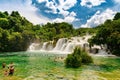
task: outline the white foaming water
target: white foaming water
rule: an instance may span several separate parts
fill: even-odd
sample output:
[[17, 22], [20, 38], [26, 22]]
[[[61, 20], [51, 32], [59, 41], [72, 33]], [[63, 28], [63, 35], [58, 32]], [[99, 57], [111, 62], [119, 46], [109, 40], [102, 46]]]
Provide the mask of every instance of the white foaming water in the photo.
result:
[[54, 51], [61, 50], [61, 47], [62, 49], [64, 45], [62, 44], [65, 44], [67, 42], [67, 38], [62, 38], [58, 40], [56, 45], [54, 49], [52, 50]]
[[38, 43], [33, 43], [29, 46], [28, 51], [43, 51], [52, 52], [67, 53], [71, 53], [74, 49], [77, 45], [78, 46], [83, 47], [85, 43], [86, 44], [87, 43], [88, 44], [87, 40], [92, 37], [88, 35], [87, 36], [79, 37], [71, 37], [70, 39], [66, 38], [60, 38], [57, 42], [55, 47], [53, 47], [53, 42], [52, 41], [46, 42], [43, 43], [42, 46]]
[[42, 47], [41, 50], [46, 50], [47, 48], [47, 46], [48, 42], [44, 42]]
[[73, 43], [67, 43], [69, 44], [65, 47], [64, 51], [67, 52], [72, 52], [74, 48], [75, 44]]
[[29, 46], [28, 51], [33, 51], [37, 50], [40, 46], [40, 44], [38, 43], [33, 43]]
[[60, 51], [64, 51], [65, 47], [66, 49], [67, 43], [64, 43], [60, 50]]
[[50, 42], [44, 42], [42, 48], [40, 49], [39, 47], [39, 50], [44, 51], [48, 51], [53, 49], [53, 41], [48, 41]]
[[[80, 46], [81, 48], [88, 49], [89, 51], [89, 46], [88, 39], [89, 39], [93, 36], [89, 35], [85, 35], [87, 36], [79, 37], [71, 37], [70, 39], [66, 38], [60, 38], [57, 42], [55, 47], [53, 47], [53, 41], [45, 42], [44, 42], [42, 46], [40, 44], [36, 43], [32, 43], [29, 47], [28, 51], [39, 51], [50, 52], [54, 53], [67, 54], [72, 53], [74, 49], [76, 46]], [[99, 46], [94, 45], [92, 48], [96, 48], [99, 49], [98, 54], [101, 55], [107, 55], [107, 53], [99, 48], [101, 47]]]

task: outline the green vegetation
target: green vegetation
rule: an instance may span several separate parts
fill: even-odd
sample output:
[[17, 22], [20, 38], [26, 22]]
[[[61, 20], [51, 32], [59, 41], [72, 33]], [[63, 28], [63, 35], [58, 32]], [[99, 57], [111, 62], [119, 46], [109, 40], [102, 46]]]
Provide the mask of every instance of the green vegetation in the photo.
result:
[[[0, 80], [34, 80], [58, 80], [62, 79], [73, 80], [95, 80], [105, 80], [103, 79], [110, 80], [119, 80], [120, 78], [120, 58], [114, 57], [92, 57], [94, 62], [94, 63], [86, 65], [82, 65], [82, 66], [76, 69], [77, 68], [66, 68], [64, 62], [64, 58], [66, 58], [66, 55], [55, 54], [39, 53], [35, 53], [21, 52], [17, 52], [15, 53], [1, 53], [0, 58], [0, 64], [1, 66], [2, 62], [6, 62], [7, 65], [9, 65], [9, 63], [14, 62], [15, 66], [15, 74], [12, 76], [4, 76], [4, 71], [0, 66]], [[55, 61], [53, 60], [57, 57], [61, 57], [61, 56], [65, 57], [62, 59], [58, 59]]]
[[106, 45], [107, 47], [107, 51], [108, 51], [113, 54], [120, 56], [120, 16], [119, 18], [120, 14], [120, 13], [117, 13], [114, 18], [113, 20], [107, 20], [104, 24], [100, 25], [99, 26], [98, 33], [97, 31], [96, 36], [93, 37], [89, 42], [92, 44], [102, 45]]
[[120, 13], [117, 13], [114, 18], [113, 20], [107, 20], [105, 23], [94, 28], [82, 28], [74, 29], [72, 25], [64, 22], [60, 23], [48, 23], [44, 25], [34, 25], [25, 18], [20, 15], [17, 11], [14, 11], [10, 14], [7, 13], [9, 12], [0, 12], [0, 52], [13, 52], [22, 51], [26, 51], [29, 45], [33, 42], [42, 42], [54, 40], [55, 41], [54, 44], [60, 38], [67, 38], [75, 36], [82, 36], [86, 34], [87, 33], [96, 35], [90, 41], [89, 39], [90, 45], [90, 46], [94, 44], [107, 46], [107, 51], [113, 54], [120, 56], [120, 26], [119, 28], [120, 22]]
[[42, 41], [43, 42], [52, 40], [56, 41], [60, 38], [66, 37], [68, 38], [74, 36], [82, 35], [86, 34], [86, 32], [90, 33], [94, 33], [94, 30], [92, 28], [82, 29], [74, 29], [72, 25], [64, 22], [60, 23], [48, 23], [44, 25], [34, 25], [25, 18], [20, 15], [17, 11], [14, 11], [10, 14], [7, 13], [9, 12], [0, 12], [0, 52], [11, 52], [22, 51], [26, 51], [28, 47], [30, 44], [30, 43], [38, 41]]
[[6, 12], [0, 12], [0, 52], [8, 52], [21, 51], [25, 51], [28, 47], [31, 41], [33, 41], [35, 38], [36, 37], [33, 31], [32, 30], [33, 24], [28, 21], [23, 17], [21, 17], [19, 13], [17, 11], [13, 11], [10, 15]]
[[73, 50], [75, 51], [71, 54], [68, 54], [67, 59], [66, 57], [65, 63], [66, 67], [78, 68], [79, 67], [83, 64], [93, 63], [91, 62], [93, 62], [92, 57], [88, 55], [88, 53], [80, 49], [82, 48], [79, 47], [77, 47]]
[[74, 34], [76, 35], [74, 36], [83, 36], [87, 34], [94, 35], [98, 30], [98, 28], [94, 27], [96, 28], [80, 28], [76, 29]]
[[39, 38], [40, 39], [43, 41], [57, 40], [60, 38], [66, 37], [70, 37], [73, 36], [74, 30], [73, 26], [70, 24], [63, 22], [61, 23], [55, 23], [51, 24], [53, 23], [47, 23], [45, 26], [44, 24], [41, 28], [38, 24], [37, 27], [38, 25], [39, 29], [33, 30], [35, 31]]

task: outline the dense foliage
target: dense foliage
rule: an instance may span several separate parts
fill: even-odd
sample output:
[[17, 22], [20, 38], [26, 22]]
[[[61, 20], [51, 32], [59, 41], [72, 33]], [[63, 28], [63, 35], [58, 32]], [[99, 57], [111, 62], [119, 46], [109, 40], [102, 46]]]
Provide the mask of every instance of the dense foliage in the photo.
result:
[[63, 37], [67, 37], [72, 36], [74, 30], [72, 25], [62, 22], [64, 23], [52, 23], [54, 24], [49, 23], [45, 25], [42, 26], [38, 25], [34, 25], [27, 20], [23, 17], [16, 11], [14, 11], [10, 14], [9, 14], [6, 12], [0, 12], [0, 52], [10, 52], [19, 51], [23, 51], [27, 50], [27, 49], [31, 42], [33, 42], [37, 40], [40, 41], [46, 41], [56, 39]]
[[34, 28], [34, 32], [35, 30], [36, 35], [38, 35], [39, 39], [40, 39], [43, 41], [55, 40], [53, 39], [58, 40], [60, 38], [66, 37], [70, 37], [73, 36], [74, 30], [73, 26], [70, 24], [63, 22], [61, 23], [47, 23], [46, 25], [42, 25], [42, 27], [41, 27], [38, 25], [37, 24]]
[[77, 36], [82, 36], [88, 34], [92, 35], [96, 33], [98, 29], [99, 28], [94, 27], [96, 28], [80, 28], [76, 29], [74, 35]]
[[72, 25], [64, 22], [61, 23], [47, 23], [46, 25], [42, 25], [42, 27], [41, 27], [38, 25], [37, 24], [34, 28], [34, 32], [35, 31], [39, 38], [40, 39], [43, 41], [56, 40], [60, 39], [58, 38], [64, 38], [62, 37], [66, 38], [67, 36], [67, 38], [75, 36], [82, 36], [87, 34], [85, 33], [92, 34], [96, 33], [97, 29], [93, 28], [82, 28], [74, 29]]
[[74, 29], [72, 25], [64, 22], [60, 23], [48, 23], [44, 25], [34, 25], [25, 18], [20, 15], [17, 11], [14, 11], [10, 14], [7, 13], [9, 12], [0, 12], [0, 52], [10, 52], [19, 51], [23, 51], [27, 50], [27, 49], [30, 44], [31, 43], [37, 41], [43, 41], [41, 42], [53, 40], [56, 41], [60, 38], [64, 37], [68, 37], [82, 35], [86, 33], [87, 32], [91, 31], [92, 28], [84, 29], [80, 30], [82, 29]]
[[31, 30], [33, 26], [33, 24], [28, 21], [23, 17], [21, 17], [19, 13], [17, 11], [13, 11], [10, 15], [6, 12], [0, 12], [0, 51], [2, 52], [6, 52], [10, 51], [8, 52], [18, 51], [22, 51], [26, 50], [31, 41], [33, 41], [33, 40], [35, 37], [35, 35], [33, 31]]
[[86, 64], [94, 62], [93, 61], [91, 56], [90, 56], [83, 50], [79, 47], [77, 47], [73, 50], [75, 51], [71, 54], [68, 54], [67, 59], [66, 57], [65, 63], [66, 67], [78, 68], [79, 67], [83, 64]]
[[90, 41], [91, 44], [103, 45], [107, 45], [107, 51], [108, 51], [113, 54], [118, 55], [120, 56], [120, 13], [117, 13], [114, 18], [113, 20], [107, 20], [104, 24], [100, 25], [99, 24], [99, 29], [96, 35], [96, 36], [93, 37]]

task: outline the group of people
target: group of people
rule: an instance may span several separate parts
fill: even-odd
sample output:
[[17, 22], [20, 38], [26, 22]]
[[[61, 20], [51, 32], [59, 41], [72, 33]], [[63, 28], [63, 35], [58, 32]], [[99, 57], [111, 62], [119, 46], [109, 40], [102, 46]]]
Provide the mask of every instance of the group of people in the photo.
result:
[[10, 75], [11, 77], [14, 73], [14, 65], [12, 61], [8, 66], [7, 66], [5, 62], [2, 63], [2, 67], [4, 70], [4, 75], [6, 76]]

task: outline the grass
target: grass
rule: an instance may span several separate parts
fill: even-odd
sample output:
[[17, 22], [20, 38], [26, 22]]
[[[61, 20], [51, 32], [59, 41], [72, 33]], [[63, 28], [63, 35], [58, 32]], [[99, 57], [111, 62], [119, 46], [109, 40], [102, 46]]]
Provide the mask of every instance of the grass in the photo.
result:
[[12, 76], [4, 76], [4, 71], [1, 67], [0, 70], [0, 80], [120, 80], [120, 58], [112, 57], [93, 57], [95, 63], [87, 65], [83, 65], [83, 66], [77, 69], [67, 68], [65, 68], [64, 64], [64, 60], [60, 58], [62, 57], [66, 57], [66, 55], [49, 54], [39, 53], [34, 53], [22, 52], [18, 52], [16, 53], [4, 53], [4, 55], [0, 54], [0, 64], [2, 64], [2, 62], [6, 62], [6, 64], [9, 64], [10, 62], [14, 62], [15, 66], [15, 74]]

